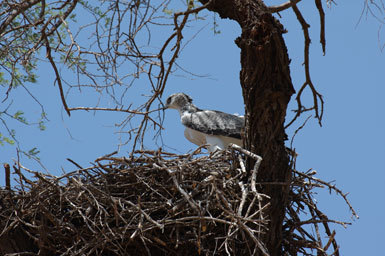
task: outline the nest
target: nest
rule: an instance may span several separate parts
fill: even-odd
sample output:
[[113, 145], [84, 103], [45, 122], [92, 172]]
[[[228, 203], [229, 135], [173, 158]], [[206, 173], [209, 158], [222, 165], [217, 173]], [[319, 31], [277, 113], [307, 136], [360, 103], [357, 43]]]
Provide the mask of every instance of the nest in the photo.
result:
[[[265, 210], [269, 205], [269, 197], [256, 191], [259, 185], [255, 180], [255, 174], [261, 159], [245, 150], [235, 147], [230, 150], [204, 156], [198, 154], [199, 149], [190, 154], [178, 155], [160, 151], [136, 151], [132, 158], [120, 158], [108, 156], [97, 159], [93, 167], [79, 169], [59, 177], [40, 173], [28, 169], [18, 163], [14, 168], [18, 182], [17, 186], [0, 190], [0, 253], [12, 255], [16, 253], [26, 255], [253, 255], [268, 254], [260, 239], [267, 230], [266, 225], [269, 220], [264, 215]], [[301, 173], [294, 171], [294, 175], [291, 186], [291, 202], [287, 208], [287, 218], [284, 224], [284, 249], [286, 255], [309, 254], [312, 250], [320, 255], [325, 255], [330, 246], [334, 248], [333, 253], [338, 253], [338, 246], [334, 239], [335, 233], [330, 231], [328, 224], [335, 221], [330, 220], [318, 209], [311, 196], [311, 188], [330, 185], [312, 177], [313, 173]], [[327, 245], [323, 246], [319, 233], [313, 235], [306, 231], [305, 225], [318, 226], [318, 222], [325, 226], [328, 237]], [[257, 163], [251, 175], [245, 170], [244, 162], [245, 156], [257, 158]], [[311, 207], [311, 221], [305, 222], [300, 220], [299, 215], [306, 207]], [[33, 173], [34, 178], [30, 179], [25, 176], [25, 172]]]

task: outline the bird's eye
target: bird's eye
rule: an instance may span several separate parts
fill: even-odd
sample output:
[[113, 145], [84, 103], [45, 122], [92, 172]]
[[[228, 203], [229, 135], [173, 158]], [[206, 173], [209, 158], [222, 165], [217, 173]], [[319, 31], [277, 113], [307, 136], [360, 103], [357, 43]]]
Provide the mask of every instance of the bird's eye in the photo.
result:
[[171, 103], [171, 98], [168, 98], [166, 103], [169, 104]]

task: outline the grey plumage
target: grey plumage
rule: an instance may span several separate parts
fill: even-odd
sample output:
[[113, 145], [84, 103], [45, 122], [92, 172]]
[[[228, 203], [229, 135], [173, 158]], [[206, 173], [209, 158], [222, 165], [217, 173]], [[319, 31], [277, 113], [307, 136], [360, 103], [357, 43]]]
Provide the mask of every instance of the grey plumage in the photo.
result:
[[230, 137], [238, 139], [241, 139], [241, 131], [244, 126], [244, 118], [226, 113], [218, 111], [210, 110], [197, 110], [196, 112], [192, 112], [187, 113], [181, 117], [182, 124], [192, 129], [202, 132], [206, 134], [215, 135], [221, 135]]
[[192, 99], [187, 95], [183, 93], [177, 93], [168, 97], [165, 108], [170, 108], [177, 109], [180, 114], [182, 124], [187, 127], [185, 133], [186, 138], [197, 145], [209, 143], [208, 140], [213, 141], [214, 138], [216, 144], [211, 146], [222, 149], [230, 143], [233, 143], [242, 146], [241, 133], [244, 127], [244, 117], [213, 110], [203, 110], [198, 108], [192, 103]]

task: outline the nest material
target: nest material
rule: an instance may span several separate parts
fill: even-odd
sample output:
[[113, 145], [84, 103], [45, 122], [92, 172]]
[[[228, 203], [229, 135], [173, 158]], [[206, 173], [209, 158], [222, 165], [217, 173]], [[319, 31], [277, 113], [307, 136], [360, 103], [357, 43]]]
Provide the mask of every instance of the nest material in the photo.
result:
[[[27, 255], [267, 255], [266, 249], [259, 239], [266, 231], [267, 218], [263, 214], [270, 203], [267, 196], [257, 192], [258, 184], [255, 180], [257, 164], [250, 175], [245, 169], [242, 155], [256, 156], [236, 147], [229, 151], [218, 152], [209, 156], [197, 156], [198, 150], [191, 154], [179, 155], [158, 151], [139, 151], [132, 159], [108, 157], [98, 158], [93, 167], [80, 169], [59, 177], [34, 172], [20, 165], [14, 167], [19, 184], [13, 190], [7, 189], [0, 190], [0, 254], [23, 253]], [[338, 255], [338, 247], [328, 226], [329, 220], [319, 212], [310, 195], [310, 189], [323, 184], [314, 181], [310, 174], [295, 175], [292, 182], [291, 197], [293, 201], [288, 206], [284, 229], [285, 237], [284, 243], [285, 255], [295, 255], [299, 252], [306, 254], [312, 249], [324, 256], [331, 243]], [[318, 223], [322, 223], [328, 229], [327, 233], [329, 237], [327, 247], [323, 246], [317, 230], [317, 235], [310, 234], [303, 226], [311, 224], [318, 227]], [[297, 214], [308, 205], [313, 207], [311, 222], [302, 224]], [[22, 170], [33, 173], [36, 178], [32, 181], [23, 175]]]

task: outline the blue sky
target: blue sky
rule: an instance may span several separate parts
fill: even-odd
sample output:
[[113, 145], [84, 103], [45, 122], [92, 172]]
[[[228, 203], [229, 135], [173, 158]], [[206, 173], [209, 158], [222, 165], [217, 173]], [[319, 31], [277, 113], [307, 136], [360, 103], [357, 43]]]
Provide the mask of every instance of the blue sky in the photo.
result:
[[[311, 168], [317, 170], [317, 176], [327, 181], [334, 181], [337, 186], [345, 192], [349, 192], [349, 199], [360, 216], [360, 220], [352, 220], [349, 210], [342, 200], [333, 193], [329, 194], [320, 190], [316, 197], [322, 209], [331, 218], [354, 223], [346, 229], [336, 226], [337, 238], [341, 248], [341, 255], [378, 255], [385, 252], [382, 246], [384, 241], [385, 193], [385, 100], [385, 57], [380, 46], [385, 40], [385, 34], [379, 30], [381, 23], [370, 15], [360, 18], [364, 5], [364, 1], [340, 1], [329, 9], [325, 7], [326, 19], [326, 55], [323, 56], [319, 42], [319, 18], [312, 1], [303, 1], [298, 5], [311, 27], [310, 31], [312, 39], [310, 58], [311, 73], [313, 82], [325, 99], [325, 110], [322, 128], [313, 117], [295, 139], [294, 146], [299, 155], [297, 169], [305, 171]], [[43, 65], [39, 72], [40, 78], [39, 83], [29, 88], [37, 96], [48, 112], [47, 130], [43, 132], [34, 127], [12, 124], [15, 128], [22, 147], [28, 149], [36, 146], [41, 151], [39, 155], [44, 166], [53, 174], [58, 174], [64, 171], [71, 171], [75, 168], [65, 158], [71, 158], [85, 167], [98, 157], [116, 150], [119, 140], [119, 135], [114, 124], [120, 122], [124, 114], [75, 112], [68, 119], [59, 100], [57, 87], [53, 87], [53, 73]], [[235, 22], [227, 20], [222, 21], [217, 17], [221, 34], [214, 35], [212, 29], [212, 20], [184, 49], [178, 62], [186, 69], [204, 77], [196, 77], [189, 75], [174, 76], [169, 79], [164, 98], [175, 92], [185, 92], [193, 98], [196, 105], [202, 108], [215, 109], [231, 113], [244, 114], [239, 77], [240, 64], [239, 49], [233, 42], [240, 33], [240, 28]], [[281, 13], [281, 22], [289, 32], [284, 36], [291, 60], [291, 73], [294, 86], [298, 90], [304, 81], [303, 62], [303, 40], [301, 27], [290, 10]], [[186, 152], [196, 148], [183, 137], [183, 129], [176, 111], [168, 110], [165, 117], [163, 136], [164, 147], [168, 150], [174, 149], [178, 152]], [[20, 104], [27, 108], [26, 116], [39, 115], [39, 108], [21, 87], [11, 93], [15, 100], [14, 105]], [[16, 157], [16, 150], [14, 146], [7, 145], [0, 148], [0, 163], [11, 163]], [[37, 164], [24, 157], [22, 162], [31, 169], [45, 171]], [[161, 144], [160, 139], [155, 143], [149, 135], [146, 146], [154, 149]], [[289, 138], [307, 116], [304, 117], [288, 129]], [[72, 104], [80, 104], [86, 95], [72, 100]], [[121, 147], [120, 155], [126, 154], [130, 146]], [[0, 176], [0, 185], [5, 184], [2, 170]], [[186, 32], [186, 40], [195, 33]], [[291, 103], [289, 110], [294, 109], [295, 105]], [[5, 104], [0, 104], [0, 109], [4, 108]]]

